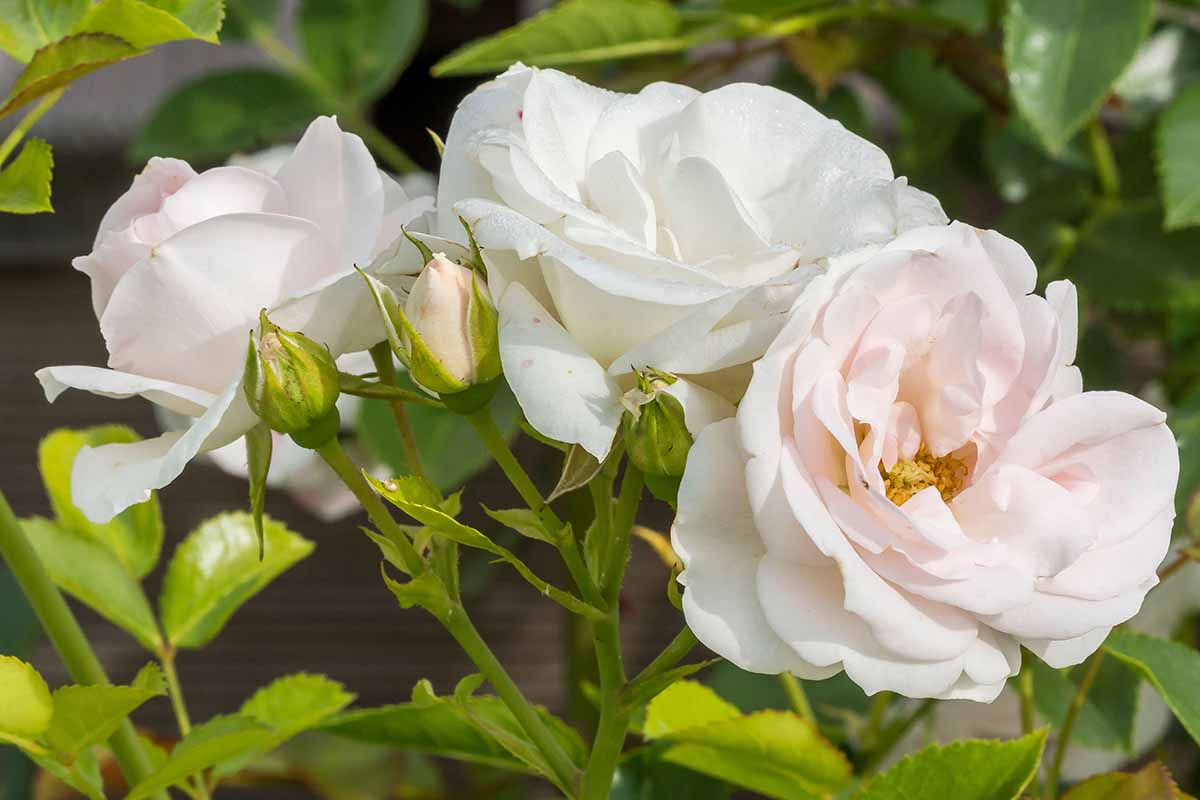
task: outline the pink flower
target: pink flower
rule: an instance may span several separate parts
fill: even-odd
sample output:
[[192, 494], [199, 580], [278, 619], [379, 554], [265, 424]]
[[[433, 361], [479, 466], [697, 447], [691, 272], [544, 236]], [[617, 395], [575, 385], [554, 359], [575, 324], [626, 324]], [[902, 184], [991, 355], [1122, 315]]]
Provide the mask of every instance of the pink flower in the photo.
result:
[[1136, 614], [1168, 548], [1178, 467], [1178, 452], [1162, 411], [1120, 392], [1083, 392], [1075, 358], [1077, 318], [1075, 289], [1065, 280], [1048, 285], [1045, 298], [1034, 295], [1036, 268], [1020, 246], [998, 234], [957, 223], [905, 233], [859, 267], [833, 268], [799, 300], [785, 329], [756, 367], [736, 418], [707, 427], [689, 453], [672, 540], [684, 564], [684, 614], [701, 642], [745, 669], [819, 679], [843, 670], [868, 693], [889, 689], [907, 696], [993, 700], [1019, 665], [1021, 644], [1055, 667], [1079, 663], [1097, 648], [1113, 626]]

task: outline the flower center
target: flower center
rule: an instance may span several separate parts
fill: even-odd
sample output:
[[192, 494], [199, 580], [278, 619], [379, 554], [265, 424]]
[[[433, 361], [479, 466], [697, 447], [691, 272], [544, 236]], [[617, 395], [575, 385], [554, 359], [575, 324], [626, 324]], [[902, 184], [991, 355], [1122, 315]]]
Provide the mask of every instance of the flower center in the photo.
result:
[[930, 486], [936, 487], [944, 501], [952, 499], [962, 488], [968, 473], [967, 465], [960, 459], [952, 455], [932, 457], [923, 444], [913, 459], [898, 460], [889, 471], [880, 470], [883, 477], [887, 497], [898, 506], [903, 504], [917, 493]]

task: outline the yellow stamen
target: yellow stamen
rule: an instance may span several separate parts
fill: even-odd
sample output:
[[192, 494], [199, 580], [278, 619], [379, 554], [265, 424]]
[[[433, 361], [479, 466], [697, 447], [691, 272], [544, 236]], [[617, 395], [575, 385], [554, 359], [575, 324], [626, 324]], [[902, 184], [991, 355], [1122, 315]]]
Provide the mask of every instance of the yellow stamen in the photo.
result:
[[884, 484], [887, 497], [898, 506], [903, 504], [913, 496], [929, 486], [936, 487], [944, 501], [952, 499], [962, 488], [967, 476], [968, 468], [962, 460], [952, 455], [932, 457], [923, 444], [913, 459], [898, 460], [889, 471], [884, 471], [881, 464], [880, 471], [884, 478]]

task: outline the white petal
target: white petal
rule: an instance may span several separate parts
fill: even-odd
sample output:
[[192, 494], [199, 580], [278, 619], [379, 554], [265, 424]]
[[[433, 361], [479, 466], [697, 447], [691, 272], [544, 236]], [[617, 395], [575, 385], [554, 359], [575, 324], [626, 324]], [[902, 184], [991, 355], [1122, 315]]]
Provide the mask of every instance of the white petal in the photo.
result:
[[677, 399], [683, 408], [685, 425], [692, 436], [696, 437], [708, 426], [714, 423], [734, 416], [736, 408], [730, 401], [713, 392], [685, 379], [680, 379], [665, 389], [665, 393], [669, 394]]
[[239, 380], [229, 385], [204, 413], [185, 432], [164, 434], [154, 439], [133, 443], [83, 447], [76, 459], [72, 474], [72, 502], [92, 521], [102, 524], [130, 506], [148, 499], [152, 490], [164, 488], [179, 475], [190, 460], [200, 452], [222, 446], [245, 433], [256, 421], [246, 405]]
[[114, 399], [123, 399], [134, 396], [141, 396], [154, 403], [182, 415], [193, 417], [201, 416], [216, 398], [212, 393], [192, 387], [97, 367], [85, 366], [55, 366], [38, 369], [36, 376], [43, 388], [47, 400], [52, 403], [67, 388], [81, 389], [97, 395]]
[[609, 451], [623, 412], [620, 387], [594, 359], [581, 350], [564, 328], [519, 284], [510, 284], [499, 304], [500, 352], [506, 378], [530, 424], [542, 434], [559, 441], [578, 444], [602, 461]]
[[216, 393], [241, 371], [246, 339], [260, 308], [271, 308], [281, 300], [323, 279], [330, 264], [329, 248], [314, 225], [303, 219], [267, 214], [223, 215], [189, 227], [159, 246], [125, 275], [111, 298], [100, 324], [110, 355], [109, 364], [115, 369], [193, 386]]
[[530, 155], [537, 164], [565, 194], [579, 199], [579, 184], [584, 180], [588, 165], [586, 157], [590, 135], [605, 108], [621, 95], [589, 85], [567, 74], [554, 70], [534, 70], [524, 95], [524, 103], [521, 111], [522, 129]]
[[742, 668], [755, 672], [774, 673], [789, 671], [807, 675], [814, 671], [794, 654], [766, 623], [755, 587], [755, 575], [764, 549], [755, 530], [741, 475], [743, 459], [737, 449], [735, 424], [730, 420], [711, 425], [697, 439], [688, 455], [688, 464], [679, 490], [678, 511], [671, 533], [673, 547], [686, 567], [679, 580], [686, 586], [683, 596], [684, 613], [689, 626], [704, 645]]
[[1098, 649], [1111, 631], [1112, 627], [1101, 627], [1074, 638], [1059, 640], [1022, 638], [1021, 644], [1034, 653], [1048, 665], [1056, 669], [1073, 666], [1082, 662]]
[[367, 148], [358, 136], [341, 131], [333, 117], [319, 117], [310, 124], [287, 163], [280, 169], [277, 178], [287, 194], [290, 214], [308, 219], [317, 225], [336, 250], [335, 260], [329, 268], [331, 272], [366, 264], [375, 248], [383, 212], [384, 190], [379, 171]]

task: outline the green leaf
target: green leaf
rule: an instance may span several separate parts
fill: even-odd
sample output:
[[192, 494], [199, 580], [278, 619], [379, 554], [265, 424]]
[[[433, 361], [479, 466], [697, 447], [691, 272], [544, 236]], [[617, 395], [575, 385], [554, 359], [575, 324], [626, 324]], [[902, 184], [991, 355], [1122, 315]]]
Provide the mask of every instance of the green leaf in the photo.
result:
[[283, 572], [311, 553], [314, 547], [312, 543], [268, 517], [264, 518], [265, 555], [261, 562], [252, 516], [247, 513], [225, 513], [205, 521], [176, 548], [167, 570], [159, 602], [162, 623], [170, 645], [177, 647], [200, 647], [215, 637], [236, 610]]
[[0, 118], [44, 95], [66, 86], [76, 79], [99, 68], [140, 55], [144, 52], [121, 38], [106, 34], [76, 34], [47, 45], [38, 50], [12, 87], [9, 94], [0, 104]]
[[989, 0], [924, 0], [922, 5], [932, 12], [947, 20], [951, 20], [959, 24], [968, 32], [977, 34], [982, 32], [988, 27], [989, 19]]
[[[1105, 659], [1079, 713], [1073, 734], [1080, 743], [1097, 749], [1120, 750], [1133, 754], [1134, 721], [1137, 713], [1140, 676], [1136, 671], [1114, 659]], [[1061, 728], [1083, 671], [1082, 666], [1066, 671], [1059, 671], [1049, 667], [1038, 659], [1033, 664], [1036, 709], [1057, 729]]]
[[94, 749], [83, 750], [69, 765], [52, 755], [41, 753], [29, 753], [30, 757], [40, 768], [91, 800], [105, 800], [103, 776]]
[[[1130, 205], [1100, 218], [1090, 229], [1081, 232], [1077, 249], [1065, 268], [1068, 276], [1082, 287], [1090, 301], [1113, 309], [1136, 312], [1192, 309], [1200, 305], [1200, 263], [1195, 255], [1200, 252], [1200, 230], [1186, 229], [1164, 234], [1161, 226], [1162, 210], [1155, 202]], [[1153, 268], [1138, 268], [1137, 265], [1153, 265]]]
[[370, 100], [386, 91], [412, 60], [424, 36], [428, 13], [427, 0], [306, 0], [301, 7], [298, 20], [299, 31], [308, 60], [319, 73], [342, 93], [360, 102]]
[[1012, 95], [1019, 110], [1028, 119], [1049, 151], [1057, 152], [1096, 114], [1116, 81], [1133, 58], [1150, 29], [1154, 11], [1154, 0], [1011, 0], [1005, 20], [1005, 55]]
[[238, 757], [247, 753], [260, 752], [269, 746], [273, 733], [271, 729], [256, 721], [237, 715], [216, 717], [194, 728], [176, 747], [163, 766], [134, 786], [125, 800], [139, 800], [157, 793], [212, 766]]
[[380, 481], [368, 475], [368, 479], [381, 496], [413, 518], [432, 529], [436, 534], [459, 544], [489, 552], [510, 565], [529, 583], [545, 596], [573, 612], [594, 619], [602, 618], [603, 612], [571, 594], [551, 585], [539, 577], [519, 558], [508, 549], [500, 545], [475, 528], [462, 524], [436, 506], [441, 503], [440, 496], [431, 484], [423, 479], [408, 476], [385, 481]]
[[226, 0], [226, 16], [221, 33], [225, 41], [239, 41], [253, 39], [254, 28], [261, 27], [269, 31], [274, 30], [279, 13], [279, 0]]
[[80, 685], [61, 687], [53, 693], [53, 716], [44, 736], [46, 743], [57, 752], [70, 759], [86, 748], [108, 739], [127, 716], [151, 698], [165, 693], [161, 672], [153, 667], [140, 673], [132, 686]]
[[493, 519], [525, 537], [553, 544], [558, 541], [557, 536], [550, 531], [541, 515], [529, 509], [513, 509], [495, 510], [484, 507], [484, 511]]
[[547, 497], [547, 502], [552, 502], [562, 496], [585, 486], [600, 473], [603, 465], [596, 457], [589, 453], [579, 444], [574, 444], [566, 451], [560, 476], [555, 486]]
[[557, 66], [618, 59], [650, 54], [683, 51], [691, 45], [690, 41], [677, 35], [681, 26], [680, 14], [664, 0], [565, 0], [556, 6], [495, 35], [465, 45], [437, 63], [431, 71], [436, 76], [476, 74], [501, 71], [518, 61], [537, 66]]
[[[344, 713], [324, 725], [327, 732], [359, 741], [416, 751], [528, 773], [537, 772], [529, 763], [506, 749], [493, 735], [498, 733], [507, 738], [525, 740], [523, 729], [500, 699], [493, 696], [472, 696], [461, 699], [436, 697], [425, 681], [414, 690], [414, 702]], [[539, 706], [537, 711], [570, 758], [577, 764], [587, 759], [586, 750], [577, 732]]]
[[[409, 404], [406, 408], [429, 477], [440, 490], [454, 491], [492, 463], [492, 458], [465, 417], [446, 409]], [[387, 401], [369, 400], [360, 405], [358, 429], [361, 441], [371, 453], [389, 466], [396, 475], [410, 472], [402, 442]], [[508, 387], [503, 384], [491, 404], [490, 409], [502, 434], [511, 442], [518, 432], [519, 407]], [[410, 391], [418, 391], [405, 373], [398, 376], [400, 387]]]
[[1132, 632], [1117, 630], [1110, 635], [1104, 645], [1106, 651], [1137, 669], [1155, 688], [1193, 739], [1200, 743], [1200, 681], [1196, 680], [1200, 672], [1200, 652], [1180, 643]]
[[36, 50], [69, 34], [87, 11], [90, 0], [0, 0], [0, 49], [22, 62], [28, 62]]
[[149, 500], [132, 506], [107, 523], [93, 523], [72, 504], [71, 497], [71, 472], [78, 453], [84, 446], [95, 447], [112, 443], [139, 442], [141, 437], [125, 426], [109, 425], [79, 430], [57, 429], [43, 439], [39, 447], [39, 465], [44, 484], [59, 525], [106, 546], [129, 574], [136, 578], [144, 577], [157, 563], [163, 539], [163, 525], [157, 494], [152, 494]]
[[0, 212], [26, 214], [53, 212], [51, 200], [51, 187], [53, 171], [53, 158], [50, 145], [41, 139], [30, 138], [24, 144], [19, 154], [0, 171]]
[[1076, 785], [1063, 796], [1061, 800], [1186, 800], [1186, 795], [1179, 790], [1167, 768], [1159, 762], [1152, 762], [1135, 773], [1111, 772], [1093, 776]]
[[32, 666], [13, 656], [0, 655], [0, 684], [3, 688], [3, 701], [0, 705], [0, 740], [6, 735], [28, 740], [39, 739], [51, 723], [53, 706], [49, 690], [43, 678]]
[[1046, 738], [1046, 730], [1042, 729], [1022, 738], [1009, 741], [966, 740], [944, 746], [933, 745], [905, 758], [889, 770], [874, 779], [856, 796], [854, 800], [906, 800], [913, 797], [950, 798], [957, 800], [1016, 800], [1035, 775], [1039, 765]]
[[273, 729], [279, 742], [319, 725], [348, 706], [355, 698], [342, 684], [320, 675], [300, 673], [277, 679], [258, 691], [243, 704], [239, 712], [242, 716], [255, 720]]
[[101, 544], [43, 518], [34, 517], [22, 521], [23, 530], [56, 585], [93, 609], [111, 622], [129, 633], [152, 653], [161, 649], [161, 637], [153, 612], [139, 583], [125, 570], [112, 552]]
[[97, 33], [111, 35], [122, 39], [137, 48], [146, 49], [165, 42], [197, 38], [215, 42], [215, 34], [202, 35], [193, 30], [180, 18], [157, 6], [164, 5], [150, 0], [102, 0], [93, 6], [75, 33]]
[[741, 717], [741, 713], [737, 707], [722, 698], [712, 689], [695, 681], [683, 680], [668, 688], [651, 701], [647, 708], [646, 719], [642, 735], [649, 740], [657, 739], [683, 729]]
[[769, 796], [784, 799], [825, 797], [845, 785], [851, 777], [850, 765], [843, 755], [820, 735], [811, 724], [788, 712], [766, 711], [745, 715], [707, 686], [690, 680], [683, 680], [671, 686], [652, 700], [647, 708], [643, 736], [659, 747], [664, 760]]
[[237, 151], [251, 151], [296, 136], [312, 118], [325, 110], [311, 90], [286, 75], [266, 69], [244, 68], [206, 75], [180, 88], [157, 108], [131, 148], [131, 156], [140, 162], [155, 155], [172, 156], [194, 161], [220, 161]]
[[1157, 129], [1157, 157], [1162, 189], [1163, 204], [1166, 209], [1166, 228], [1171, 229], [1200, 225], [1200, 121], [1200, 86], [1193, 86], [1178, 96], [1163, 115]]
[[167, 12], [181, 20], [192, 31], [194, 36], [211, 43], [218, 43], [217, 35], [221, 28], [224, 16], [224, 0], [144, 0], [145, 3]]

